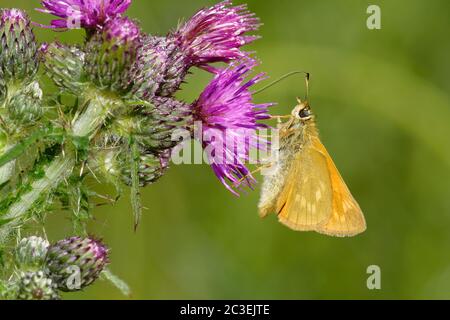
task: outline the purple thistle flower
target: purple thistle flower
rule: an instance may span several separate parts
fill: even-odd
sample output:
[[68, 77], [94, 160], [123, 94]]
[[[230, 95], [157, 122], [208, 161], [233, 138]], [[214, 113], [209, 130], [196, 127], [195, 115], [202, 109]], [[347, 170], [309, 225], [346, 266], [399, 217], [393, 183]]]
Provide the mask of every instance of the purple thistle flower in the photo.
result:
[[257, 121], [270, 118], [267, 108], [273, 104], [253, 104], [252, 99], [252, 93], [249, 88], [265, 78], [265, 74], [260, 74], [245, 83], [245, 78], [256, 64], [253, 60], [248, 59], [243, 62], [229, 67], [220, 71], [202, 93], [200, 97], [193, 105], [194, 121], [201, 121], [202, 125], [201, 131], [203, 147], [211, 152], [208, 156], [212, 169], [221, 182], [234, 194], [239, 195], [232, 187], [239, 187], [242, 183], [251, 188], [256, 181], [243, 162], [249, 160], [250, 149], [255, 148], [262, 150], [266, 149], [268, 142], [258, 136], [256, 131], [267, 126]]
[[211, 67], [210, 63], [221, 62], [227, 62], [245, 57], [247, 53], [241, 51], [240, 48], [258, 38], [244, 34], [248, 32], [257, 30], [260, 26], [259, 19], [249, 12], [245, 5], [233, 6], [231, 0], [226, 0], [212, 7], [201, 10], [174, 32], [165, 37], [146, 36], [143, 40], [143, 45], [140, 49], [133, 77], [135, 81], [134, 93], [144, 99], [151, 99], [155, 96], [171, 96], [179, 89], [191, 67], [196, 66], [214, 73], [219, 72], [218, 68]]
[[12, 8], [14, 9], [2, 9], [0, 12], [1, 13], [0, 18], [0, 24], [4, 24], [8, 22], [13, 25], [21, 22], [27, 25], [29, 24], [29, 20], [28, 15], [23, 11], [18, 9]]
[[247, 54], [241, 51], [239, 48], [259, 38], [255, 36], [244, 35], [248, 32], [258, 30], [260, 25], [260, 21], [254, 14], [249, 12], [246, 5], [232, 6], [232, 0], [226, 0], [214, 6], [201, 10], [179, 28], [173, 35], [183, 50], [186, 51], [192, 65], [198, 66], [212, 72], [217, 72], [217, 69], [209, 66], [210, 63], [219, 62], [227, 62], [247, 56]]
[[63, 19], [56, 19], [51, 21], [49, 28], [67, 29], [84, 28], [89, 30], [100, 29], [109, 21], [119, 16], [127, 10], [131, 3], [131, 0], [42, 0], [41, 3], [43, 5], [44, 9], [37, 8], [38, 11], [51, 14]]
[[107, 23], [103, 31], [106, 40], [114, 43], [118, 46], [133, 43], [138, 46], [140, 42], [141, 33], [140, 28], [137, 23], [128, 18], [125, 17], [112, 20]]

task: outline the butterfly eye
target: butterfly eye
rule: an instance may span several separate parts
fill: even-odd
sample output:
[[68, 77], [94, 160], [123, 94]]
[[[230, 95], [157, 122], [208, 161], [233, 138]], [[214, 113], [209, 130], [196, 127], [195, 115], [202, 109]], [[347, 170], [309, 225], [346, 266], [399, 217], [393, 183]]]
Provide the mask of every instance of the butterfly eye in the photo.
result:
[[311, 117], [311, 113], [309, 109], [307, 108], [305, 108], [301, 110], [298, 115], [299, 115], [300, 119], [307, 119]]

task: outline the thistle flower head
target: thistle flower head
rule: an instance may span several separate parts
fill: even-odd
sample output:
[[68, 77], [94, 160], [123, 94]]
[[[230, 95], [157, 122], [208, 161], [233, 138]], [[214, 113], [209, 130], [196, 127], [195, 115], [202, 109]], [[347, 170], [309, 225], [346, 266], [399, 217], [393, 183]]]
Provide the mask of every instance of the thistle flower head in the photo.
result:
[[11, 120], [18, 124], [25, 125], [33, 124], [37, 120], [42, 116], [43, 112], [42, 101], [42, 97], [43, 93], [39, 85], [38, 81], [34, 81], [28, 85], [17, 92], [17, 94], [12, 97], [6, 109]]
[[137, 142], [145, 149], [154, 153], [159, 153], [175, 147], [179, 142], [173, 139], [175, 131], [182, 128], [186, 123], [191, 122], [191, 105], [177, 100], [173, 98], [161, 97], [156, 97], [152, 99], [152, 105], [143, 106], [134, 110], [133, 115], [133, 125], [129, 130], [135, 137]]
[[48, 241], [40, 237], [32, 236], [33, 237], [24, 238], [20, 241], [15, 250], [15, 258], [16, 262], [21, 269], [26, 268], [37, 268], [41, 267], [44, 263], [49, 245]]
[[218, 4], [209, 8], [202, 9], [189, 20], [178, 28], [174, 35], [182, 49], [187, 52], [189, 59], [192, 64], [206, 69], [210, 71], [217, 71], [208, 65], [211, 63], [218, 62], [228, 62], [246, 56], [246, 54], [240, 50], [241, 47], [257, 39], [256, 36], [245, 35], [247, 32], [256, 31], [260, 25], [259, 19], [254, 14], [249, 12], [246, 5], [232, 6], [232, 0], [226, 0]]
[[240, 48], [256, 39], [258, 37], [246, 35], [247, 32], [258, 30], [260, 24], [258, 18], [248, 11], [246, 5], [232, 6], [232, 1], [226, 0], [212, 7], [201, 10], [167, 37], [155, 37], [149, 36], [144, 38], [133, 73], [134, 85], [134, 93], [145, 99], [161, 96], [167, 97], [171, 96], [179, 89], [191, 67], [196, 66], [212, 72], [219, 72], [210, 64], [216, 62], [227, 62], [247, 56]]
[[109, 21], [114, 19], [119, 16], [127, 10], [131, 3], [131, 0], [42, 0], [41, 3], [44, 8], [36, 10], [51, 14], [60, 18], [51, 21], [51, 25], [50, 28], [66, 29], [75, 28], [84, 28], [90, 30], [100, 29]]
[[98, 85], [101, 89], [108, 89], [123, 92], [128, 90], [131, 85], [132, 80], [129, 75], [131, 69], [136, 59], [138, 49], [141, 44], [141, 32], [139, 27], [133, 20], [126, 18], [116, 18], [105, 25], [104, 29], [100, 32], [97, 32], [88, 42], [86, 48], [86, 56], [85, 71], [94, 83]]
[[30, 24], [30, 20], [28, 16], [24, 11], [17, 9], [4, 9], [0, 11], [0, 74], [6, 81], [15, 80], [21, 81], [32, 79], [38, 70], [37, 47], [35, 37]]
[[84, 69], [85, 53], [77, 47], [65, 45], [58, 42], [54, 42], [49, 44], [45, 43], [41, 45], [39, 52], [45, 67], [46, 74], [52, 79], [55, 84], [62, 89], [65, 89], [74, 94], [80, 94], [85, 87], [85, 78]]
[[[170, 150], [165, 151], [160, 154], [156, 154], [148, 151], [143, 150], [141, 152], [138, 171], [139, 183], [140, 187], [145, 187], [154, 183], [160, 179], [166, 172], [169, 168]], [[121, 179], [124, 184], [131, 186], [132, 182], [130, 166], [123, 166], [121, 172]], [[120, 154], [119, 156], [119, 162], [120, 160]]]
[[113, 43], [118, 46], [122, 46], [133, 45], [138, 42], [141, 34], [139, 26], [135, 22], [130, 19], [125, 17], [126, 18], [118, 18], [110, 21], [105, 27], [103, 31], [104, 36], [106, 41]]
[[22, 23], [27, 24], [29, 23], [29, 19], [27, 14], [23, 11], [22, 10], [13, 8], [14, 9], [6, 9], [2, 10], [2, 15], [0, 19], [1, 23], [4, 24], [8, 23], [13, 24], [17, 24]]
[[[78, 291], [92, 284], [99, 276], [108, 262], [108, 250], [104, 244], [99, 241], [92, 238], [87, 238], [74, 237], [63, 240], [60, 240], [49, 248], [47, 256], [47, 264], [50, 276], [55, 282], [60, 290], [65, 291]], [[76, 271], [80, 276], [80, 283], [70, 283], [70, 276]]]
[[133, 75], [134, 85], [133, 92], [141, 98], [148, 100], [156, 96], [170, 96], [178, 90], [188, 71], [191, 66], [187, 61], [186, 55], [180, 49], [173, 39], [165, 37], [145, 36], [142, 40], [142, 46], [139, 48], [136, 62], [133, 68]]
[[244, 162], [249, 160], [249, 152], [251, 148], [265, 149], [268, 143], [256, 135], [256, 131], [266, 126], [258, 121], [270, 118], [268, 108], [272, 104], [253, 104], [250, 87], [264, 79], [264, 74], [260, 74], [248, 81], [244, 80], [256, 63], [250, 59], [239, 64], [233, 65], [219, 72], [203, 92], [200, 97], [193, 105], [194, 120], [202, 122], [202, 135], [204, 148], [210, 151], [208, 155], [211, 166], [214, 172], [223, 184], [231, 191], [236, 194], [229, 182], [235, 187], [239, 186], [242, 182], [251, 188], [255, 181], [246, 167]]
[[20, 272], [17, 284], [18, 289], [17, 298], [19, 300], [59, 300], [60, 298], [56, 285], [43, 271], [38, 271], [34, 272]]

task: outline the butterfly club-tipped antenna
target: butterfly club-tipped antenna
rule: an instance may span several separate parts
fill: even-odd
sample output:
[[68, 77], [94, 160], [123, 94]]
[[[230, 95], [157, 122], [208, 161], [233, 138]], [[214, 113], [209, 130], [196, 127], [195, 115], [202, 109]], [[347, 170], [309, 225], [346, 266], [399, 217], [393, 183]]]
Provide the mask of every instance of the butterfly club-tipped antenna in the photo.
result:
[[300, 105], [302, 104], [306, 106], [309, 106], [309, 100], [310, 82], [310, 73], [305, 72], [305, 85], [306, 91], [304, 100], [302, 102], [301, 98], [297, 97], [297, 101], [299, 104]]
[[309, 72], [301, 71], [293, 71], [282, 76], [276, 80], [261, 89], [254, 92], [253, 95], [256, 95], [263, 92], [272, 87], [293, 76], [301, 74], [305, 75], [306, 84], [306, 88], [307, 94], [306, 92], [306, 97], [308, 97], [309, 93], [309, 86], [310, 74]]
[[[257, 91], [253, 93], [255, 95], [260, 93], [270, 88], [291, 77], [297, 75], [301, 74], [304, 75], [305, 82], [306, 88], [305, 99], [304, 103], [300, 98], [297, 98], [299, 105], [309, 106], [309, 102], [308, 104], [309, 99], [310, 79], [311, 75], [309, 72], [301, 71], [294, 71], [284, 75], [278, 79], [274, 81], [268, 85]], [[280, 120], [285, 119], [291, 119], [293, 115], [284, 115], [286, 116], [280, 115], [282, 116], [272, 116], [273, 119], [277, 119], [279, 123], [283, 122]]]

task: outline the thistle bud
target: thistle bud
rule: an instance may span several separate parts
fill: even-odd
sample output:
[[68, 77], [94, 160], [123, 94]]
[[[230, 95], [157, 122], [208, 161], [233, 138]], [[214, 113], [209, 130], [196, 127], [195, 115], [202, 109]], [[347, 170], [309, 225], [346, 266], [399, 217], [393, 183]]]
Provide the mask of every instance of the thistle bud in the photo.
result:
[[50, 276], [55, 282], [60, 290], [67, 292], [74, 291], [78, 291], [92, 284], [99, 276], [104, 269], [108, 262], [108, 249], [100, 241], [89, 238], [72, 237], [68, 239], [62, 240], [51, 246], [48, 251], [47, 258], [47, 265]]
[[17, 264], [21, 269], [28, 268], [40, 268], [44, 264], [46, 257], [49, 245], [48, 241], [40, 237], [33, 236], [31, 237], [22, 239], [16, 248], [15, 253], [15, 259]]
[[26, 87], [11, 98], [10, 102], [7, 106], [7, 108], [10, 119], [22, 124], [28, 124], [38, 119], [42, 116], [43, 111], [42, 106], [42, 91], [37, 81], [35, 81]]
[[180, 142], [174, 139], [174, 133], [179, 129], [183, 128], [183, 125], [190, 121], [191, 115], [191, 106], [182, 102], [176, 100], [172, 98], [159, 98], [155, 97], [152, 102], [155, 104], [148, 106], [144, 106], [137, 110], [135, 116], [134, 126], [131, 130], [132, 134], [136, 137], [137, 141], [147, 150], [157, 153], [174, 147]]
[[[121, 150], [106, 150], [99, 153], [93, 160], [98, 172], [101, 176], [109, 181], [117, 183], [118, 182], [122, 183], [128, 186], [132, 185], [131, 171], [130, 166], [130, 160], [127, 155], [129, 154]], [[169, 167], [170, 153], [170, 149], [160, 154], [156, 154], [149, 151], [142, 150], [141, 153], [138, 173], [140, 186], [144, 187], [154, 183], [160, 179], [165, 174]]]
[[102, 31], [95, 34], [87, 44], [86, 65], [86, 71], [91, 81], [101, 89], [105, 89], [125, 93], [129, 91], [132, 81], [130, 77], [130, 69], [135, 61], [138, 49], [140, 45], [140, 28], [131, 20], [127, 18], [118, 18], [109, 22]]
[[17, 284], [18, 288], [18, 292], [17, 299], [22, 300], [59, 300], [60, 298], [58, 293], [56, 284], [42, 271], [35, 272], [22, 272], [19, 276], [18, 282]]
[[170, 96], [179, 89], [191, 66], [185, 52], [183, 52], [174, 40], [170, 38], [148, 36], [143, 39], [142, 45], [139, 49], [137, 59], [132, 71], [135, 82], [133, 92], [142, 99], [151, 99], [155, 96]]
[[[169, 167], [170, 154], [170, 150], [168, 150], [159, 155], [154, 154], [150, 152], [145, 153], [141, 153], [138, 173], [139, 179], [139, 183], [141, 187], [145, 187], [154, 183], [160, 179], [165, 173]], [[130, 165], [122, 166], [121, 175], [121, 179], [124, 184], [131, 186], [132, 184], [132, 179], [131, 174]]]
[[37, 47], [34, 34], [30, 25], [30, 20], [28, 16], [24, 11], [17, 9], [5, 9], [0, 12], [0, 69], [6, 82], [15, 81], [30, 81], [35, 75], [38, 70]]
[[83, 68], [84, 66], [85, 54], [79, 48], [62, 44], [58, 42], [54, 42], [54, 43], [41, 45], [40, 52], [44, 64], [46, 73], [58, 87], [66, 89], [72, 93], [75, 94], [82, 92], [85, 85], [84, 72]]

